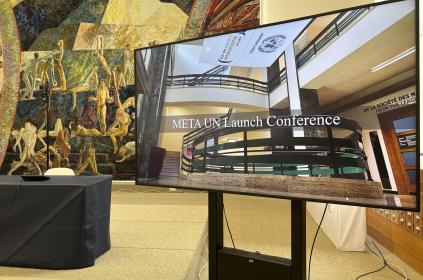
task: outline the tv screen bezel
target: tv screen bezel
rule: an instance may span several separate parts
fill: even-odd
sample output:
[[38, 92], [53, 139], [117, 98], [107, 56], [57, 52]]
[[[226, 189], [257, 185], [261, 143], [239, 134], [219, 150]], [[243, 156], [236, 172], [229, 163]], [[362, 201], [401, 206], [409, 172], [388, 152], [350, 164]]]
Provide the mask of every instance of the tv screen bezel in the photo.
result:
[[[416, 126], [417, 156], [416, 189], [416, 207], [414, 208], [396, 206], [380, 205], [373, 205], [369, 204], [344, 201], [326, 200], [319, 199], [310, 195], [304, 199], [297, 196], [275, 196], [267, 194], [259, 194], [230, 191], [223, 191], [226, 193], [230, 193], [246, 195], [270, 197], [292, 200], [298, 200], [343, 205], [367, 207], [368, 208], [376, 208], [392, 210], [400, 210], [417, 212], [421, 212], [421, 193], [420, 178], [422, 170], [420, 163], [420, 158], [421, 154], [420, 149], [420, 72], [420, 37], [419, 0], [414, 0], [415, 4], [415, 29], [416, 51], [416, 93], [416, 117], [417, 121]], [[393, 3], [406, 1], [408, 0], [387, 0], [387, 1], [349, 7], [347, 8], [295, 18], [283, 21], [274, 22], [250, 28], [242, 29], [238, 29], [227, 32], [171, 42], [140, 48], [134, 49], [134, 57], [137, 57], [136, 53], [141, 51], [159, 47], [174, 45], [212, 37], [215, 37], [236, 32], [250, 30], [302, 20], [309, 19], [362, 8], [366, 8], [384, 5], [388, 5]], [[156, 179], [139, 179], [137, 175], [138, 173], [138, 158], [136, 161], [136, 169], [137, 171], [135, 181], [137, 185], [145, 185], [159, 187], [179, 187], [172, 185], [163, 185]], [[136, 152], [138, 156], [138, 116], [136, 116], [135, 128], [137, 137], [135, 146]], [[199, 186], [197, 187], [182, 187], [182, 189], [195, 190], [201, 191], [214, 190]], [[134, 73], [137, 74], [136, 59], [134, 61]], [[137, 84], [138, 79], [135, 77], [137, 91], [140, 88]], [[138, 104], [139, 92], [136, 95], [136, 104]], [[295, 41], [301, 34], [301, 33], [293, 40]], [[305, 28], [309, 26], [310, 22]]]

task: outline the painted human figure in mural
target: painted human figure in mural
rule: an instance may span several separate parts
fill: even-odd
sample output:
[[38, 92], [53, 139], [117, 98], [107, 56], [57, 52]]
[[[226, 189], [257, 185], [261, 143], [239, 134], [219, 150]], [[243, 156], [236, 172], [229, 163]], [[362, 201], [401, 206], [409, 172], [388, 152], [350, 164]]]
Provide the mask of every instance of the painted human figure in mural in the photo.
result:
[[[52, 156], [53, 154], [52, 167], [56, 167], [67, 166], [69, 162], [68, 158], [70, 151], [71, 147], [69, 143], [70, 137], [70, 130], [66, 127], [64, 128], [62, 120], [59, 118], [55, 120], [54, 130], [48, 130], [49, 137], [56, 138], [54, 143], [48, 147], [48, 151]], [[42, 126], [38, 129], [37, 135], [39, 139], [42, 143], [44, 147], [37, 152], [45, 153], [47, 150], [47, 145], [43, 139], [46, 138], [47, 134], [45, 127], [46, 122], [44, 122]]]
[[94, 56], [96, 56], [102, 68], [105, 72], [106, 73], [106, 77], [107, 87], [111, 87], [110, 86], [112, 75], [112, 73], [110, 68], [104, 56], [104, 40], [103, 36], [98, 36], [97, 38], [96, 51], [94, 54]]
[[76, 125], [75, 130], [74, 128], [71, 132], [71, 136], [74, 137], [74, 136], [89, 137], [97, 137], [102, 136], [102, 134], [98, 129], [94, 128], [85, 128], [84, 126], [80, 125]]
[[96, 153], [95, 148], [93, 142], [89, 139], [85, 139], [85, 141], [80, 151], [80, 155], [76, 175], [80, 175], [83, 171], [85, 171], [88, 166], [90, 167], [93, 174], [95, 175], [99, 175], [99, 173], [97, 169], [96, 157]]
[[59, 166], [57, 167], [61, 167], [61, 165], [66, 166], [64, 167], [68, 166], [69, 160], [69, 156], [71, 148], [70, 143], [69, 145], [70, 136], [70, 132], [68, 128], [67, 127], [58, 131], [57, 136], [53, 145], [53, 146], [57, 152], [57, 153], [60, 157]]
[[96, 101], [97, 109], [97, 118], [102, 135], [106, 135], [106, 129], [107, 129], [106, 125], [107, 107], [105, 103], [110, 102], [109, 91], [106, 85], [106, 81], [105, 80], [101, 80], [99, 88], [98, 88], [96, 97], [92, 96], [90, 96], [90, 100], [95, 101]]
[[114, 67], [112, 75], [113, 79], [113, 85], [117, 92], [123, 87], [121, 86], [125, 86], [124, 72], [122, 70], [122, 66], [120, 65], [118, 65]]
[[[34, 54], [34, 58], [30, 61], [28, 70], [29, 70], [30, 77], [32, 86], [32, 92], [37, 89], [37, 82], [38, 84], [40, 80], [39, 73], [39, 62], [40, 64], [39, 53], [37, 52], [35, 53]], [[32, 94], [31, 94], [30, 98], [32, 98]]]
[[[51, 137], [57, 137], [59, 131], [63, 129], [63, 126], [62, 121], [59, 117], [55, 122], [54, 130], [50, 130], [48, 131], [48, 135]], [[47, 131], [45, 125], [46, 127], [46, 120], [45, 120], [41, 127], [38, 130], [37, 135], [45, 148], [46, 150], [47, 146], [47, 145], [43, 139], [47, 137]]]
[[24, 69], [21, 73], [21, 79], [24, 85], [24, 87], [19, 90], [19, 100], [24, 100], [29, 99], [30, 92], [31, 92], [30, 88], [31, 84], [28, 72], [25, 70]]
[[135, 156], [136, 147], [135, 146], [135, 141], [131, 141], [129, 142], [123, 146], [120, 147], [118, 152], [118, 156], [121, 158], [118, 160], [115, 161], [117, 162], [123, 162], [128, 159], [134, 156]]
[[123, 109], [126, 110], [131, 107], [133, 108], [129, 110], [127, 110], [128, 114], [130, 114], [131, 122], [131, 123], [128, 129], [128, 136], [134, 137], [136, 135], [135, 128], [136, 115], [134, 109], [135, 111], [135, 97], [130, 97], [126, 99], [122, 105]]
[[54, 129], [53, 131], [49, 130], [49, 136], [53, 137], [57, 137], [59, 133], [59, 132], [63, 130], [63, 123], [61, 119], [59, 118], [57, 118], [55, 122]]
[[62, 159], [60, 154], [55, 147], [51, 146], [50, 145], [48, 149], [49, 151], [49, 156], [51, 155], [53, 156], [52, 160], [49, 161], [49, 169], [50, 167], [54, 168], [58, 168], [62, 166], [61, 165]]
[[115, 121], [113, 122], [107, 132], [107, 134], [110, 138], [113, 144], [114, 149], [114, 153], [117, 153], [119, 149], [117, 145], [117, 142], [116, 137], [122, 137], [127, 135], [128, 133], [128, 129], [131, 122], [131, 119], [129, 115], [125, 111], [122, 107], [118, 107], [116, 113]]
[[30, 90], [31, 84], [28, 72], [25, 70], [24, 69], [21, 73], [21, 79], [23, 83], [24, 87], [19, 90], [19, 100], [28, 100], [31, 93], [31, 88]]
[[125, 46], [124, 52], [123, 55], [123, 70], [124, 84], [125, 86], [132, 82], [131, 81], [133, 74], [134, 63], [133, 62], [133, 49], [132, 51], [131, 46], [128, 42]]
[[136, 108], [135, 107], [135, 97], [130, 97], [126, 99], [122, 105], [123, 109], [125, 110], [129, 108], [130, 107]]
[[[20, 133], [20, 131], [18, 130], [14, 130], [11, 132], [11, 136], [10, 141], [17, 140]], [[22, 141], [16, 141], [14, 147], [14, 151], [16, 151], [16, 147], [18, 152], [20, 155], [22, 152], [22, 147], [20, 142]]]
[[[44, 120], [43, 124], [37, 130], [36, 136], [43, 146], [38, 152], [45, 152], [47, 149], [47, 144], [44, 140], [44, 137], [45, 139], [47, 134], [46, 125], [46, 120]], [[13, 138], [15, 132], [20, 132], [16, 130], [15, 129], [12, 133], [12, 138], [15, 139], [17, 139], [16, 137]], [[21, 152], [20, 143], [18, 143], [18, 147], [20, 154]], [[18, 135], [17, 133], [16, 135]]]
[[114, 122], [112, 123], [107, 132], [107, 134], [110, 138], [112, 142], [114, 149], [114, 153], [117, 153], [119, 150], [117, 143], [116, 137], [123, 137], [128, 135], [130, 125], [131, 125], [132, 120], [131, 116], [125, 111], [130, 107], [135, 107], [135, 97], [130, 97], [122, 104], [118, 98], [118, 108], [117, 108]]
[[112, 76], [113, 80], [113, 87], [112, 91], [114, 100], [116, 106], [121, 107], [120, 95], [119, 91], [124, 85], [124, 77], [121, 65], [118, 65], [113, 68]]
[[[18, 168], [23, 167], [29, 167], [30, 164], [36, 170], [37, 174], [42, 174], [41, 170], [39, 166], [36, 161], [35, 152], [35, 147], [36, 143], [39, 138], [37, 134], [37, 128], [29, 122], [26, 122], [23, 127], [15, 134], [16, 142], [13, 148], [15, 152], [18, 145], [21, 149], [20, 156], [20, 161], [14, 161], [11, 168], [8, 173], [8, 175], [12, 175]], [[20, 142], [23, 141], [23, 149]]]
[[60, 52], [59, 58], [54, 58], [54, 61], [53, 59], [55, 69], [57, 69], [59, 77], [59, 81], [60, 85], [59, 86], [55, 86], [51, 88], [51, 93], [62, 93], [66, 91], [67, 89], [67, 85], [66, 78], [63, 65], [64, 49], [64, 42], [63, 40], [59, 40], [57, 44], [58, 44]]
[[52, 58], [51, 56], [46, 59], [48, 60], [43, 61], [40, 66], [40, 85], [42, 86], [46, 86], [48, 82], [49, 83], [53, 86], [57, 86], [57, 82], [55, 81], [54, 74], [54, 69], [53, 56]]
[[[49, 130], [48, 133], [50, 137], [57, 137], [58, 134], [63, 128], [62, 120], [59, 117], [55, 122], [54, 130]], [[43, 124], [38, 130], [37, 135], [45, 147], [47, 146], [44, 141], [43, 139], [47, 137], [47, 130], [45, 129], [46, 123], [46, 119]]]
[[70, 89], [70, 91], [72, 95], [72, 111], [74, 111], [76, 107], [76, 97], [78, 93], [87, 92], [93, 90], [97, 90], [98, 88], [99, 81], [98, 76], [98, 68], [96, 65], [91, 72], [89, 74], [83, 83], [74, 88]]
[[33, 59], [31, 59], [24, 71], [23, 74], [22, 79], [25, 85], [25, 87], [21, 92], [22, 99], [33, 99], [33, 93], [36, 87], [36, 82], [38, 77], [39, 57], [39, 53], [36, 52]]

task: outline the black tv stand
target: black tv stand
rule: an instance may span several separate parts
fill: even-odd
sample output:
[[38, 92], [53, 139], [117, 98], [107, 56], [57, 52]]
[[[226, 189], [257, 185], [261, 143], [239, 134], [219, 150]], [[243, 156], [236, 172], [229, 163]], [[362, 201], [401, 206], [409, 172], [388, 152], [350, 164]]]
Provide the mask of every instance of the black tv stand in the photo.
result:
[[216, 280], [238, 279], [249, 280], [256, 280], [263, 279], [270, 280], [277, 279], [306, 280], [306, 202], [301, 200], [291, 200], [291, 259], [259, 254], [242, 250], [223, 247], [223, 193], [218, 191], [208, 191], [209, 238], [209, 280]]

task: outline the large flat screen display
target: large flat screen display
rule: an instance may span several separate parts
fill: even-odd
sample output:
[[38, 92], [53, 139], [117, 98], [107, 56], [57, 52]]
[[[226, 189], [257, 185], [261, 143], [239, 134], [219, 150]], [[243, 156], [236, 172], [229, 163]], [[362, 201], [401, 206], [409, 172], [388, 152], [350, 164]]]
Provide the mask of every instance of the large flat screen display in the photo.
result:
[[[224, 186], [228, 191], [305, 200], [386, 208], [416, 210], [420, 207], [419, 108], [418, 54], [419, 50], [417, 26], [418, 21], [417, 2], [413, 0], [387, 2], [303, 18], [220, 35], [162, 45], [153, 45], [135, 51], [137, 95], [137, 137], [136, 141], [137, 183], [167, 186], [184, 186], [201, 189]], [[119, 149], [122, 159], [134, 152], [133, 147]]]

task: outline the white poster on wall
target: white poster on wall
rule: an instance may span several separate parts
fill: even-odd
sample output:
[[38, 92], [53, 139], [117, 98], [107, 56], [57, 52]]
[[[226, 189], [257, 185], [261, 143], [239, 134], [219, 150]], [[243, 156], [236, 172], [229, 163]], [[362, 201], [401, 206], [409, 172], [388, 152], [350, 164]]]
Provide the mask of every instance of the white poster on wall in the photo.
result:
[[250, 30], [242, 31], [204, 39], [203, 44], [202, 51], [199, 62], [215, 65], [225, 65], [247, 67], [270, 67], [276, 59], [281, 55], [288, 45], [293, 43], [293, 41], [307, 25], [311, 19], [292, 22]]

